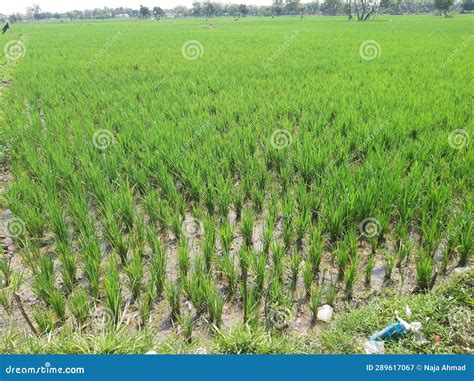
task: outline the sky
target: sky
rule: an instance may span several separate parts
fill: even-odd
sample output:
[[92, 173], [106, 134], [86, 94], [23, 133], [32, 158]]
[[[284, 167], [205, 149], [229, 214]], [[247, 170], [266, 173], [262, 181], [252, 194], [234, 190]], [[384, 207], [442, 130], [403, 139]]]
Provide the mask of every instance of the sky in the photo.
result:
[[[26, 8], [34, 4], [38, 4], [44, 12], [64, 12], [72, 10], [78, 10], [108, 7], [112, 8], [121, 7], [128, 7], [138, 9], [140, 5], [151, 7], [158, 6], [162, 8], [170, 8], [179, 5], [191, 6], [195, 0], [35, 0], [0, 0], [0, 14], [24, 13]], [[226, 3], [231, 3], [263, 5], [271, 5], [273, 0], [211, 0], [215, 2]]]

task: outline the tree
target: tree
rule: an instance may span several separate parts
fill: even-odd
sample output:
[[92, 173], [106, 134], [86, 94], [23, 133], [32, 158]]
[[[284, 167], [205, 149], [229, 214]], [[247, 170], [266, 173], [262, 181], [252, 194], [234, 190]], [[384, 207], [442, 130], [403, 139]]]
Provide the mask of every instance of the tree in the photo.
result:
[[442, 11], [445, 17], [449, 17], [447, 13], [450, 7], [454, 4], [454, 0], [435, 0], [434, 3], [435, 8], [439, 10], [440, 11]]
[[140, 5], [139, 13], [141, 18], [146, 18], [151, 16], [151, 15], [150, 11], [148, 7], [143, 7], [145, 6]]
[[162, 8], [158, 7], [154, 7], [153, 10], [153, 15], [156, 17], [161, 17], [165, 15], [165, 13]]
[[464, 12], [468, 12], [474, 11], [474, 0], [464, 0], [461, 6], [463, 11]]
[[202, 11], [201, 4], [200, 2], [194, 2], [192, 6], [192, 15], [197, 17], [202, 15]]
[[249, 12], [249, 11], [246, 5], [245, 4], [241, 4], [240, 6], [239, 4], [239, 12], [244, 18]]
[[325, 14], [326, 14], [334, 16], [336, 15], [341, 5], [340, 1], [338, 0], [325, 0], [323, 4], [321, 6], [321, 11]]
[[287, 14], [294, 15], [300, 12], [299, 11], [300, 0], [286, 0], [285, 6], [285, 10]]
[[283, 14], [283, 0], [274, 0], [272, 7], [272, 11], [273, 15], [279, 16]]
[[391, 0], [346, 0], [344, 7], [345, 12], [348, 16], [350, 21], [354, 12], [357, 17], [357, 21], [365, 21], [376, 18], [375, 17], [381, 9], [387, 8], [391, 6]]

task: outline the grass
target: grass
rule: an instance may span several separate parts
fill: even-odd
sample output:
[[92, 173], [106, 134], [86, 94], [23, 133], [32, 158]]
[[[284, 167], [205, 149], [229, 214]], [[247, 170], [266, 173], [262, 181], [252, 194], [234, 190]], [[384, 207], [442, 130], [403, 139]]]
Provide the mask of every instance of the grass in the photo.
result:
[[[13, 324], [4, 344], [26, 340], [37, 350], [78, 350], [72, 339], [102, 353], [125, 351], [119, 340], [130, 343], [130, 351], [144, 349], [133, 341], [133, 314], [139, 314], [137, 337], [152, 341], [157, 326], [169, 325], [174, 334], [181, 321], [183, 337], [162, 351], [192, 351], [200, 336], [206, 336], [215, 351], [226, 353], [269, 353], [301, 350], [355, 352], [361, 349], [338, 335], [365, 335], [389, 321], [390, 306], [379, 299], [388, 294], [394, 301], [409, 300], [434, 314], [424, 303], [440, 299], [431, 289], [456, 267], [472, 265], [472, 124], [472, 106], [468, 85], [473, 51], [459, 48], [473, 20], [469, 14], [449, 19], [416, 16], [382, 17], [372, 23], [350, 23], [342, 18], [246, 18], [240, 24], [217, 18], [214, 29], [203, 28], [203, 20], [45, 23], [19, 24], [0, 40], [23, 39], [27, 55], [14, 63], [7, 62], [12, 82], [2, 101], [2, 169], [8, 170], [8, 191], [0, 200], [2, 208], [11, 211], [8, 223], [15, 256], [0, 258], [0, 309]], [[314, 316], [323, 301], [335, 307], [337, 317], [330, 330], [295, 345], [287, 326], [270, 324], [275, 311], [288, 311], [291, 317], [305, 310]], [[33, 291], [34, 296], [23, 304], [39, 330], [64, 339], [64, 345], [43, 343], [41, 338], [20, 337], [14, 331], [25, 324], [12, 297], [18, 291]], [[93, 311], [105, 311], [112, 324], [102, 330], [97, 345], [89, 343], [95, 329]], [[182, 55], [182, 45], [189, 40], [199, 40], [204, 50], [201, 57], [193, 61]], [[381, 45], [381, 53], [374, 61], [360, 55], [360, 46], [370, 39]], [[380, 262], [386, 278], [381, 290], [370, 290], [371, 282]], [[370, 291], [370, 305], [365, 315], [350, 310], [347, 300], [361, 305]], [[462, 338], [445, 345], [445, 351], [467, 351]], [[362, 318], [362, 328], [354, 326], [355, 315]], [[118, 35], [105, 51], [103, 43]], [[444, 320], [450, 311], [439, 307]], [[440, 320], [438, 329], [450, 335]], [[287, 45], [284, 37], [297, 33]], [[408, 351], [426, 350], [407, 345]], [[405, 350], [396, 344], [389, 350]], [[392, 294], [402, 289], [407, 295]]]

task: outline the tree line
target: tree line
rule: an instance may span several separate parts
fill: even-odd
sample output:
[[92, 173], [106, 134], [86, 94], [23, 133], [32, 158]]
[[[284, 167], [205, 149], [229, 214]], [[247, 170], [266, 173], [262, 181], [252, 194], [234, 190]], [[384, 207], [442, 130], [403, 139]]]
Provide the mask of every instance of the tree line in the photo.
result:
[[36, 4], [26, 9], [26, 13], [9, 15], [8, 19], [13, 22], [22, 20], [75, 19], [108, 19], [127, 15], [133, 18], [152, 18], [159, 19], [163, 17], [219, 17], [226, 16], [239, 18], [249, 16], [269, 16], [273, 17], [282, 16], [328, 15], [332, 16], [341, 15], [347, 15], [349, 20], [356, 19], [362, 21], [373, 19], [376, 15], [381, 13], [397, 15], [404, 14], [427, 13], [439, 12], [448, 17], [448, 11], [453, 9], [465, 13], [474, 11], [474, 0], [464, 0], [454, 7], [454, 0], [324, 0], [320, 3], [316, 1], [310, 2], [302, 2], [298, 0], [275, 0], [271, 6], [262, 6], [214, 2], [210, 1], [194, 2], [192, 7], [178, 6], [168, 9], [164, 9], [158, 6], [152, 7], [141, 6], [137, 9], [124, 7], [110, 8], [109, 7], [81, 10], [74, 10], [64, 13], [45, 12]]

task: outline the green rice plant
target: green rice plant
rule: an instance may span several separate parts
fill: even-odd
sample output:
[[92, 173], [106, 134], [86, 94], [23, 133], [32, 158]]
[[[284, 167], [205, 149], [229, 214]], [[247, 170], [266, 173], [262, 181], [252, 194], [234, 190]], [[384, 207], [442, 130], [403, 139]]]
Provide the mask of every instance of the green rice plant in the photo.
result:
[[36, 275], [39, 264], [40, 252], [38, 243], [33, 241], [26, 237], [23, 243], [24, 243], [24, 247], [19, 251], [19, 255], [21, 259], [23, 265], [34, 275]]
[[8, 259], [5, 255], [4, 258], [0, 259], [0, 273], [2, 276], [2, 281], [0, 284], [1, 287], [9, 287], [11, 282], [12, 269], [11, 264], [11, 259]]
[[207, 302], [209, 314], [209, 319], [216, 327], [220, 326], [222, 322], [222, 318], [224, 302], [217, 288], [213, 286], [210, 286], [207, 296]]
[[139, 308], [141, 319], [141, 326], [145, 326], [149, 320], [151, 311], [153, 306], [153, 302], [155, 297], [155, 286], [153, 282], [148, 282], [145, 292], [143, 292], [140, 299]]
[[242, 289], [241, 293], [244, 309], [244, 318], [243, 316], [244, 325], [247, 321], [248, 317], [248, 272], [251, 254], [245, 250], [241, 250], [239, 253], [239, 261], [241, 277], [241, 283]]
[[416, 260], [416, 275], [417, 289], [420, 291], [425, 291], [429, 290], [430, 285], [433, 274], [433, 260], [430, 254], [421, 252], [418, 256]]
[[305, 213], [297, 214], [295, 218], [295, 223], [296, 243], [298, 248], [301, 249], [304, 237], [310, 223], [310, 218], [309, 213]]
[[98, 299], [99, 295], [100, 273], [101, 254], [99, 245], [95, 237], [90, 237], [86, 238], [82, 238], [80, 241], [80, 246], [82, 250], [83, 266], [82, 264], [83, 273], [89, 284], [92, 297]]
[[66, 301], [62, 294], [59, 290], [54, 290], [50, 296], [49, 301], [51, 307], [55, 313], [58, 320], [61, 324], [65, 322], [66, 318]]
[[140, 295], [142, 287], [143, 273], [143, 268], [142, 257], [140, 252], [135, 250], [132, 255], [131, 260], [126, 264], [125, 269], [125, 273], [128, 279], [128, 286], [132, 294], [134, 300], [137, 299]]
[[120, 280], [120, 276], [117, 264], [117, 261], [114, 254], [112, 254], [107, 262], [105, 274], [103, 282], [104, 286], [105, 300], [108, 311], [111, 317], [111, 321], [115, 326], [119, 323], [122, 311], [122, 288]]
[[154, 286], [154, 295], [159, 298], [162, 295], [164, 288], [167, 260], [165, 250], [163, 246], [157, 236], [151, 228], [147, 231], [148, 242], [151, 249], [150, 261], [150, 265], [151, 281]]
[[211, 286], [209, 280], [201, 273], [194, 272], [190, 277], [189, 281], [185, 284], [185, 288], [187, 299], [191, 301], [196, 310], [197, 314], [200, 315], [205, 312], [208, 307], [207, 305], [208, 299], [209, 290]]
[[326, 297], [326, 303], [329, 305], [334, 306], [334, 300], [337, 294], [337, 282], [332, 283], [332, 281], [330, 285], [326, 291], [325, 295]]
[[80, 289], [75, 291], [71, 294], [69, 299], [68, 308], [75, 320], [77, 326], [82, 327], [87, 321], [89, 317], [90, 311], [89, 299], [87, 293], [84, 289]]
[[251, 198], [254, 204], [254, 209], [257, 214], [261, 213], [263, 206], [265, 198], [265, 194], [264, 191], [257, 187], [253, 187], [252, 190], [251, 194]]
[[291, 277], [290, 288], [290, 289], [293, 294], [296, 290], [296, 289], [298, 278], [300, 267], [302, 261], [302, 257], [299, 253], [295, 252], [290, 260], [290, 265], [289, 263]]
[[118, 212], [120, 220], [123, 224], [127, 227], [128, 231], [132, 231], [134, 224], [136, 216], [135, 208], [135, 204], [133, 198], [133, 188], [129, 186], [128, 178], [126, 181], [118, 184], [117, 191], [114, 198], [115, 204], [115, 208]]
[[459, 232], [456, 238], [458, 246], [459, 260], [458, 266], [465, 266], [468, 264], [473, 253], [473, 221], [465, 219], [461, 226]]
[[232, 198], [232, 202], [236, 216], [236, 220], [239, 221], [241, 217], [243, 206], [244, 205], [243, 200], [244, 198], [241, 186], [236, 188], [234, 188], [234, 189], [231, 196]]
[[396, 255], [398, 258], [397, 263], [397, 267], [401, 269], [403, 262], [408, 260], [409, 255], [411, 251], [412, 245], [409, 239], [403, 239], [399, 242]]
[[242, 226], [241, 231], [244, 241], [244, 246], [248, 249], [250, 249], [253, 245], [253, 239], [252, 241], [253, 236], [254, 216], [252, 211], [248, 209], [247, 209], [243, 211], [242, 222]]
[[59, 243], [58, 246], [59, 257], [62, 265], [61, 270], [61, 275], [65, 286], [68, 293], [72, 292], [74, 288], [76, 283], [77, 261], [76, 257], [73, 253], [71, 249], [68, 245], [63, 243]]
[[294, 237], [294, 233], [292, 224], [288, 224], [283, 226], [283, 231], [282, 236], [283, 234], [283, 239], [285, 251], [287, 251], [289, 250]]
[[206, 272], [209, 273], [211, 272], [215, 254], [216, 232], [216, 228], [215, 221], [210, 218], [204, 218], [204, 228], [205, 234], [203, 248], [204, 259], [205, 259]]
[[391, 279], [393, 270], [397, 256], [393, 254], [386, 252], [384, 256], [384, 264], [385, 272], [384, 279], [385, 281], [389, 281]]
[[55, 326], [55, 318], [53, 312], [48, 308], [33, 307], [33, 318], [36, 323], [39, 333], [42, 334], [50, 333], [54, 330]]
[[171, 226], [173, 233], [175, 237], [178, 242], [182, 240], [183, 236], [183, 228], [182, 226], [183, 218], [181, 214], [177, 212], [175, 212], [172, 217], [171, 222]]
[[220, 261], [220, 265], [221, 271], [228, 286], [229, 292], [231, 296], [235, 294], [237, 290], [238, 280], [238, 276], [233, 257], [229, 255], [223, 255]]
[[360, 256], [356, 255], [351, 260], [347, 270], [344, 275], [345, 287], [345, 295], [347, 299], [351, 299], [353, 290], [353, 286], [355, 281], [357, 278], [357, 268], [359, 261], [359, 257]]
[[336, 251], [336, 260], [338, 271], [338, 280], [342, 280], [343, 279], [347, 264], [349, 262], [350, 258], [349, 251], [347, 247], [343, 244], [340, 244]]
[[12, 314], [13, 308], [11, 301], [11, 289], [6, 287], [4, 288], [0, 288], [0, 306], [2, 306], [6, 312], [9, 317]]
[[[129, 248], [128, 243], [125, 239], [123, 235], [121, 226], [116, 215], [117, 214], [113, 212], [112, 205], [105, 210], [104, 220], [105, 218], [105, 234], [108, 241], [114, 249], [118, 254], [120, 258], [123, 266], [127, 261], [127, 256]], [[82, 239], [86, 241], [86, 245], [94, 245], [91, 238], [87, 236]], [[92, 251], [96, 251], [92, 247], [88, 247]]]
[[312, 285], [314, 279], [314, 275], [313, 268], [311, 262], [307, 261], [306, 260], [303, 270], [303, 282], [305, 290], [305, 295], [307, 300], [308, 299], [310, 298]]
[[263, 243], [263, 251], [266, 256], [268, 256], [273, 239], [274, 230], [275, 228], [275, 224], [273, 216], [270, 213], [269, 215], [266, 222], [266, 226], [264, 230], [262, 239]]
[[322, 292], [322, 287], [318, 287], [316, 291], [311, 293], [310, 302], [310, 308], [312, 320], [313, 323], [316, 322], [318, 309], [320, 303]]
[[50, 299], [55, 289], [54, 280], [54, 265], [52, 259], [44, 255], [40, 257], [39, 264], [39, 269], [37, 273], [33, 278], [32, 289], [39, 299], [40, 299], [48, 305], [50, 304]]
[[181, 278], [184, 279], [187, 277], [190, 265], [190, 256], [188, 244], [186, 240], [184, 239], [183, 239], [179, 241], [178, 248], [178, 270]]
[[283, 262], [282, 260], [284, 255], [284, 251], [282, 247], [278, 244], [274, 244], [272, 248], [273, 270], [273, 272], [278, 279], [282, 280], [283, 278]]
[[220, 228], [221, 247], [222, 249], [223, 254], [225, 255], [230, 253], [230, 247], [232, 242], [233, 236], [232, 228], [228, 220], [224, 220]]
[[267, 262], [267, 256], [263, 253], [259, 253], [251, 256], [251, 263], [252, 271], [254, 276], [255, 288], [257, 295], [261, 295], [263, 291], [265, 282], [265, 277]]
[[182, 315], [178, 315], [176, 319], [180, 327], [181, 333], [183, 335], [184, 341], [186, 345], [190, 345], [192, 342], [193, 324], [194, 326], [193, 318], [191, 317], [186, 317]]
[[312, 268], [313, 275], [315, 276], [318, 274], [321, 261], [324, 247], [324, 242], [322, 237], [320, 231], [316, 229], [313, 231], [309, 248], [309, 260], [311, 264]]
[[375, 265], [375, 255], [371, 254], [372, 255], [369, 255], [365, 271], [365, 282], [366, 286], [370, 286], [371, 282], [372, 275]]
[[171, 313], [171, 317], [173, 320], [178, 318], [180, 315], [180, 301], [183, 285], [180, 281], [174, 283], [169, 279], [165, 284], [165, 291], [166, 299], [170, 307]]
[[69, 245], [69, 238], [68, 227], [65, 218], [63, 209], [57, 199], [56, 195], [52, 195], [46, 199], [46, 206], [50, 218], [51, 228], [54, 233], [56, 242], [59, 244]]

